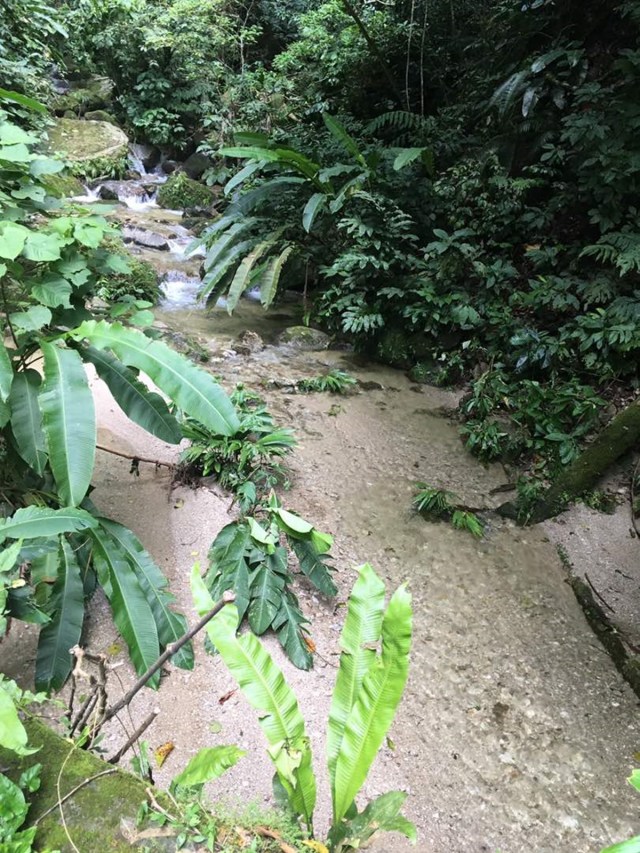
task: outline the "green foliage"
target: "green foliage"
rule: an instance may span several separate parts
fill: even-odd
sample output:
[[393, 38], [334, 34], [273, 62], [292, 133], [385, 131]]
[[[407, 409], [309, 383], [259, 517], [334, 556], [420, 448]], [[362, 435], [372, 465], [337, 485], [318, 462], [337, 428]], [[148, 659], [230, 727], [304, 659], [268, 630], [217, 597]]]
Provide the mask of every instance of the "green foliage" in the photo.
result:
[[297, 383], [296, 388], [300, 391], [307, 393], [312, 393], [316, 392], [323, 393], [345, 394], [357, 384], [357, 380], [346, 372], [339, 369], [335, 369], [320, 376], [302, 379]]
[[252, 515], [226, 525], [213, 542], [209, 552], [209, 568], [204, 581], [214, 599], [218, 600], [227, 589], [235, 592], [239, 619], [246, 617], [253, 632], [260, 635], [271, 629], [275, 631], [286, 654], [297, 667], [306, 670], [313, 666], [312, 649], [305, 626], [307, 622], [291, 587], [292, 577], [289, 567], [290, 556], [295, 554], [301, 571], [319, 592], [326, 596], [334, 596], [337, 592], [329, 562], [332, 537], [319, 531], [309, 522], [282, 508], [272, 492], [268, 502]]
[[481, 539], [484, 535], [484, 526], [475, 513], [456, 504], [454, 494], [445, 490], [434, 488], [425, 483], [419, 482], [413, 500], [413, 506], [415, 510], [427, 518], [433, 520], [448, 519], [454, 528], [466, 530], [476, 537]]
[[238, 385], [230, 398], [239, 416], [239, 425], [233, 435], [226, 436], [206, 428], [203, 424], [192, 418], [183, 418], [181, 423], [182, 433], [192, 444], [182, 452], [182, 461], [187, 467], [188, 474], [200, 476], [215, 476], [222, 486], [234, 492], [240, 501], [241, 508], [246, 511], [274, 486], [286, 480], [286, 470], [281, 461], [297, 445], [291, 429], [278, 428], [259, 395], [246, 389], [243, 385]]
[[[398, 588], [384, 610], [384, 585], [369, 565], [363, 565], [351, 595], [341, 641], [343, 650], [330, 713], [328, 755], [333, 807], [333, 820], [328, 839], [329, 850], [334, 853], [358, 847], [376, 831], [399, 831], [415, 841], [415, 827], [399, 814], [406, 795], [400, 792], [385, 794], [370, 803], [360, 814], [356, 811], [355, 800], [392, 722], [407, 679], [411, 636], [411, 599], [404, 587]], [[276, 787], [282, 791], [291, 810], [311, 833], [316, 792], [310, 745], [298, 704], [282, 673], [259, 641], [251, 634], [237, 635], [239, 615], [235, 606], [227, 606], [207, 626], [209, 639], [216, 647], [248, 700], [258, 712], [260, 723], [269, 744], [268, 750], [276, 769]], [[199, 613], [208, 612], [213, 602], [195, 568], [192, 578], [193, 595]]]
[[37, 827], [21, 829], [26, 820], [29, 809], [25, 794], [37, 791], [40, 786], [40, 772], [43, 765], [37, 764], [22, 773], [17, 783], [12, 782], [8, 777], [0, 773], [0, 841], [1, 849], [7, 853], [29, 853], [32, 849]]
[[200, 183], [190, 178], [184, 172], [179, 172], [170, 176], [166, 183], [162, 184], [157, 195], [158, 204], [163, 207], [175, 210], [185, 210], [191, 208], [211, 208], [213, 197], [211, 191]]
[[[93, 363], [127, 416], [151, 433], [177, 445], [182, 438], [181, 427], [162, 396], [152, 392], [137, 378], [140, 370], [187, 416], [201, 421], [206, 429], [231, 435], [239, 424], [233, 405], [215, 380], [169, 348], [121, 322], [149, 323], [138, 301], [119, 302], [103, 311], [101, 319], [94, 319], [87, 306], [105, 277], [129, 271], [121, 256], [111, 252], [102, 242], [113, 231], [103, 218], [90, 210], [83, 213], [66, 210], [60, 201], [48, 194], [42, 179], [60, 171], [62, 164], [32, 152], [38, 139], [0, 115], [0, 291], [9, 341], [0, 350], [0, 420], [3, 454], [3, 517], [0, 523], [0, 541], [10, 540], [0, 560], [0, 628], [4, 635], [9, 615], [41, 626], [36, 663], [36, 683], [47, 690], [60, 688], [71, 668], [70, 648], [79, 642], [83, 626], [86, 592], [100, 583], [111, 605], [115, 622], [127, 644], [136, 669], [142, 673], [158, 656], [162, 648], [185, 632], [184, 618], [173, 611], [164, 576], [132, 532], [96, 515], [88, 497], [93, 471], [96, 441], [96, 426], [93, 400], [83, 363]], [[29, 365], [41, 355], [44, 367], [44, 378]], [[194, 664], [189, 649], [178, 663], [188, 668]]]
[[145, 302], [151, 305], [155, 304], [159, 299], [161, 291], [159, 285], [158, 274], [153, 266], [149, 262], [130, 256], [123, 247], [120, 252], [129, 271], [118, 273], [114, 273], [101, 279], [98, 284], [98, 296], [109, 303], [120, 302], [130, 303], [134, 301]]

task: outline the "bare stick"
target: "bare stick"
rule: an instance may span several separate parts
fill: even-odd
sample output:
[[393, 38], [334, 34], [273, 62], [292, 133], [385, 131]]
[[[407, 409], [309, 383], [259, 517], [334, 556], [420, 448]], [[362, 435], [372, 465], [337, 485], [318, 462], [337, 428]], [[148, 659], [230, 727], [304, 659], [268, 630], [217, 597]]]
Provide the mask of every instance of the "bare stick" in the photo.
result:
[[117, 768], [113, 767], [114, 768], [109, 768], [93, 776], [86, 779], [75, 787], [39, 816], [32, 824], [36, 825], [48, 815], [61, 806], [65, 802], [81, 789], [90, 783], [103, 776], [118, 772]]
[[593, 584], [587, 573], [585, 573], [584, 577], [591, 589], [594, 593], [607, 609], [613, 613], [615, 613], [615, 609], [608, 604], [608, 603], [598, 591]]
[[132, 745], [137, 742], [140, 737], [156, 718], [160, 712], [160, 708], [155, 708], [152, 712], [128, 739], [118, 752], [108, 759], [108, 764], [117, 764], [119, 761]]
[[637, 523], [635, 513], [635, 486], [640, 466], [640, 458], [635, 465], [631, 480], [631, 491], [630, 495], [631, 505], [631, 522], [637, 537], [640, 538], [640, 530]]
[[111, 449], [98, 444], [96, 444], [96, 449], [103, 451], [110, 454], [136, 462], [143, 462], [153, 464], [160, 467], [165, 467], [171, 469], [175, 467], [175, 463], [169, 463], [136, 455], [129, 454]]
[[155, 810], [164, 815], [172, 822], [176, 822], [177, 819], [162, 807], [157, 801], [155, 797], [151, 788], [147, 787], [146, 789], [146, 793], [150, 800], [151, 804]]
[[228, 604], [235, 601], [235, 593], [228, 589], [223, 595], [222, 599], [216, 603], [212, 610], [203, 617], [195, 626], [176, 642], [168, 645], [163, 653], [149, 669], [145, 672], [125, 695], [106, 711], [102, 724], [108, 721], [123, 708], [128, 705], [141, 688], [146, 684], [168, 659], [174, 655], [188, 642], [216, 615]]

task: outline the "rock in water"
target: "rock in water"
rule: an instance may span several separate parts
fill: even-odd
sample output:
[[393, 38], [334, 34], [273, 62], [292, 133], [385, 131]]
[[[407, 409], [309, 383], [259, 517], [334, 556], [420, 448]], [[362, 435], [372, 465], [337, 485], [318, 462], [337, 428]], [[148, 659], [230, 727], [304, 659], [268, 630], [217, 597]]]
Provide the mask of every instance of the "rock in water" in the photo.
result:
[[285, 329], [277, 336], [277, 345], [285, 345], [297, 349], [310, 351], [327, 349], [330, 342], [330, 337], [322, 331], [304, 326], [292, 326]]
[[123, 229], [123, 240], [133, 242], [141, 246], [162, 251], [168, 251], [170, 247], [166, 238], [156, 233], [135, 227], [125, 226]]
[[237, 340], [234, 344], [234, 350], [241, 355], [250, 355], [256, 352], [262, 351], [265, 347], [264, 341], [258, 334], [249, 330], [244, 330], [239, 336]]

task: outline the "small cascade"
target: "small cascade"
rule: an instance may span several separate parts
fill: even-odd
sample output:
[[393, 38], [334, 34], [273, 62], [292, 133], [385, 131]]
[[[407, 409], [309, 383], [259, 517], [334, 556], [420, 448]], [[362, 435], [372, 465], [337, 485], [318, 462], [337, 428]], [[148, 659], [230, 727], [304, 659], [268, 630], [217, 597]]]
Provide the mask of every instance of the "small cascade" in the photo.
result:
[[198, 295], [202, 283], [199, 277], [191, 277], [179, 270], [169, 270], [164, 276], [160, 284], [163, 294], [160, 306], [167, 311], [181, 310], [198, 307], [203, 307], [203, 303], [199, 300]]
[[99, 192], [101, 185], [91, 188], [87, 185], [84, 185], [85, 194], [72, 197], [71, 201], [83, 204], [89, 204], [100, 200]]

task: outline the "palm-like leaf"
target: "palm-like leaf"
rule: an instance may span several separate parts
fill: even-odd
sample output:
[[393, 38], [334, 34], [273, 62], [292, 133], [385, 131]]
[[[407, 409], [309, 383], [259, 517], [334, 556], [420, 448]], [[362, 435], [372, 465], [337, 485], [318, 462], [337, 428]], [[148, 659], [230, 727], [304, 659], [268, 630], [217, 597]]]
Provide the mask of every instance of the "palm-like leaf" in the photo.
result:
[[[127, 556], [129, 564], [135, 573], [141, 588], [152, 611], [157, 628], [159, 642], [163, 647], [180, 639], [188, 631], [185, 617], [170, 608], [175, 601], [174, 595], [167, 591], [168, 583], [160, 569], [131, 530], [116, 522], [103, 518], [99, 520], [102, 526]], [[182, 647], [171, 659], [176, 666], [185, 669], [193, 669], [194, 661], [192, 645], [189, 643]]]
[[146, 388], [137, 378], [134, 372], [109, 353], [92, 347], [86, 347], [81, 350], [82, 357], [94, 365], [99, 376], [105, 382], [119, 406], [131, 420], [153, 435], [164, 441], [174, 444], [180, 443], [182, 436], [181, 428], [162, 397]]
[[43, 428], [49, 455], [49, 461], [61, 501], [68, 506], [77, 506], [85, 496], [89, 487], [93, 471], [95, 457], [96, 427], [94, 403], [80, 356], [76, 352], [53, 343], [42, 342], [41, 347], [44, 358], [44, 385], [39, 397]]
[[[260, 713], [260, 724], [270, 745], [270, 755], [274, 761], [279, 778], [289, 796], [292, 806], [311, 829], [316, 796], [315, 779], [311, 764], [311, 752], [302, 716], [295, 696], [286, 682], [282, 673], [258, 639], [251, 633], [237, 637], [238, 615], [235, 607], [227, 605], [207, 626], [208, 636], [215, 646], [249, 702]], [[210, 611], [213, 602], [195, 567], [192, 577], [192, 589], [197, 609], [201, 616]]]
[[[138, 674], [143, 674], [159, 657], [159, 640], [153, 613], [135, 574], [128, 562], [126, 553], [105, 530], [99, 528], [91, 531], [94, 546], [93, 553], [99, 581], [109, 600], [114, 620], [119, 632], [127, 644], [132, 661]], [[159, 673], [148, 682], [150, 687], [157, 687], [159, 683]]]
[[403, 585], [394, 593], [385, 612], [382, 624], [382, 655], [372, 661], [365, 675], [350, 713], [346, 720], [336, 762], [334, 784], [334, 823], [340, 821], [351, 807], [390, 726], [407, 680], [411, 637], [411, 598]]
[[16, 374], [12, 385], [9, 399], [11, 410], [11, 428], [20, 455], [40, 477], [44, 474], [48, 458], [44, 433], [42, 427], [42, 414], [39, 406], [38, 397], [41, 384], [41, 379], [37, 371], [29, 369]]
[[249, 287], [251, 283], [251, 274], [254, 267], [257, 262], [275, 243], [275, 238], [271, 238], [261, 242], [249, 253], [245, 256], [239, 265], [229, 288], [227, 300], [227, 310], [231, 314], [237, 305], [239, 298]]
[[263, 307], [269, 308], [275, 297], [281, 273], [284, 265], [293, 251], [295, 246], [289, 245], [276, 257], [270, 260], [262, 276], [260, 287], [260, 296]]
[[187, 414], [199, 421], [214, 432], [224, 435], [235, 434], [239, 424], [236, 412], [228, 397], [219, 384], [208, 374], [198, 368], [194, 364], [159, 341], [152, 340], [137, 330], [126, 328], [119, 323], [92, 320], [82, 324], [69, 334], [77, 340], [87, 339], [98, 349], [109, 348], [126, 365], [138, 368], [148, 375], [159, 388]]
[[344, 732], [345, 723], [351, 712], [365, 676], [376, 656], [375, 644], [379, 641], [383, 615], [385, 586], [368, 563], [359, 568], [359, 575], [349, 598], [347, 614], [341, 637], [342, 652], [329, 715], [327, 746], [327, 755], [332, 794], [335, 795], [335, 767]]
[[7, 538], [18, 539], [27, 539], [56, 536], [62, 533], [79, 531], [84, 529], [97, 527], [97, 522], [94, 517], [84, 510], [76, 508], [65, 508], [57, 510], [41, 507], [31, 506], [17, 510], [10, 518], [0, 520], [0, 544]]
[[54, 584], [49, 606], [52, 613], [52, 620], [41, 629], [39, 636], [35, 677], [37, 689], [47, 691], [60, 689], [68, 677], [73, 662], [69, 650], [80, 641], [84, 616], [84, 602], [83, 583], [79, 566], [70, 544], [61, 538], [60, 547], [60, 558], [57, 578]]

